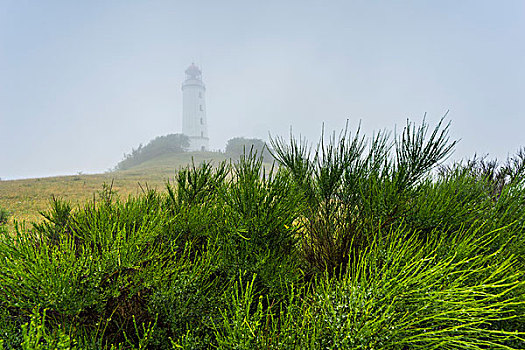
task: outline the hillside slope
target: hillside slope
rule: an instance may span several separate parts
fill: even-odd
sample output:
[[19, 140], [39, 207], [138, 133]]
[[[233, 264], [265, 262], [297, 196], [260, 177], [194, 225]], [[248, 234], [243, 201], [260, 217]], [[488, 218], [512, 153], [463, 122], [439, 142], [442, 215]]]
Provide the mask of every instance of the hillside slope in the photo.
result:
[[156, 157], [130, 169], [121, 171], [113, 171], [101, 174], [73, 175], [16, 180], [0, 181], [0, 207], [5, 208], [12, 213], [11, 220], [31, 222], [41, 220], [40, 212], [47, 209], [53, 196], [68, 200], [76, 207], [93, 198], [96, 193], [101, 190], [104, 183], [109, 184], [113, 183], [113, 190], [122, 197], [141, 192], [143, 188], [155, 188], [160, 190], [164, 189], [166, 182], [173, 179], [176, 170], [189, 164], [193, 161], [197, 164], [205, 161], [217, 164], [227, 159], [226, 154], [215, 152], [190, 152], [182, 154], [178, 153], [166, 154]]

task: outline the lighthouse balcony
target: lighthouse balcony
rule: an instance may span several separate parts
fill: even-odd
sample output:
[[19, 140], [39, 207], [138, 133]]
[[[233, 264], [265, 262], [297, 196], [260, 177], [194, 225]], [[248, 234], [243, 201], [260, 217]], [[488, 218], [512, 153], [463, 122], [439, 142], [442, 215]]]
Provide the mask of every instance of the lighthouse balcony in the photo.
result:
[[189, 86], [195, 86], [200, 87], [204, 89], [205, 89], [205, 86], [203, 82], [199, 80], [195, 79], [189, 79], [191, 80], [187, 80], [182, 84], [182, 88]]

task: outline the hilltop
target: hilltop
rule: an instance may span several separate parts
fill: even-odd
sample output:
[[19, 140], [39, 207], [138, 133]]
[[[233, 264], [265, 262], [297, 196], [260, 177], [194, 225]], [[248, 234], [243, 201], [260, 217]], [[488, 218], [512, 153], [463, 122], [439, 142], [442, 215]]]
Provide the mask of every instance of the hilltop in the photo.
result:
[[70, 175], [17, 180], [0, 181], [0, 207], [8, 210], [12, 215], [10, 220], [33, 222], [41, 220], [40, 212], [48, 208], [50, 200], [54, 197], [58, 197], [70, 202], [75, 207], [83, 204], [101, 190], [104, 184], [112, 185], [112, 190], [122, 197], [140, 193], [146, 188], [164, 189], [168, 180], [172, 179], [177, 170], [192, 163], [199, 164], [203, 162], [210, 162], [213, 166], [230, 159], [236, 161], [243, 152], [252, 149], [259, 154], [263, 153], [267, 160], [272, 159], [265, 147], [267, 147], [263, 140], [252, 138], [236, 137], [228, 141], [224, 152], [186, 152], [189, 142], [187, 137], [181, 134], [170, 134], [157, 137], [144, 146], [142, 144], [125, 156], [112, 170], [102, 174]]

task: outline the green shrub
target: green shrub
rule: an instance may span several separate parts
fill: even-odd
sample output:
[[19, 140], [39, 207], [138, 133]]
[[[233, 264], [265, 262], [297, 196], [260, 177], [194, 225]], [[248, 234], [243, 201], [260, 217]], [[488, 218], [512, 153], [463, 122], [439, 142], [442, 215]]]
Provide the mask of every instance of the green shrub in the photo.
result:
[[[152, 283], [163, 278], [163, 271], [170, 259], [155, 240], [163, 233], [163, 215], [156, 195], [151, 193], [139, 198], [131, 198], [126, 202], [115, 201], [88, 204], [83, 209], [65, 216], [58, 211], [68, 206], [57, 201], [45, 224], [35, 226], [33, 231], [21, 231], [14, 235], [4, 235], [0, 242], [1, 271], [0, 304], [27, 314], [37, 305], [49, 310], [47, 317], [50, 323], [74, 326], [79, 333], [92, 331], [105, 319], [110, 318], [111, 322], [107, 326], [107, 335], [118, 330], [132, 332], [131, 315], [141, 322], [150, 320], [154, 317], [148, 314], [144, 300]], [[116, 337], [115, 341], [123, 339]]]
[[323, 134], [312, 156], [307, 141], [297, 140], [292, 136], [289, 144], [279, 137], [271, 141], [275, 157], [281, 166], [289, 172], [297, 190], [304, 197], [305, 208], [299, 223], [303, 234], [303, 254], [314, 271], [332, 271], [346, 268], [347, 263], [369, 245], [369, 237], [363, 233], [372, 228], [386, 227], [397, 223], [405, 217], [411, 205], [411, 198], [418, 196], [418, 192], [424, 179], [428, 178], [429, 172], [450, 154], [456, 142], [449, 142], [448, 133], [448, 125], [442, 128], [442, 121], [437, 125], [429, 137], [426, 138], [428, 127], [424, 121], [418, 128], [409, 122], [398, 139], [392, 142], [388, 133], [377, 133], [369, 142], [361, 135], [359, 130], [352, 136], [346, 128], [337, 138], [335, 134], [325, 143]]
[[512, 328], [501, 327], [501, 322], [518, 319], [523, 322], [523, 316], [515, 313], [516, 307], [524, 303], [523, 298], [513, 294], [514, 290], [524, 286], [523, 273], [516, 271], [516, 259], [511, 257], [502, 262], [495, 257], [503, 251], [485, 255], [491, 237], [477, 238], [475, 232], [457, 232], [457, 238], [449, 243], [448, 249], [442, 249], [446, 242], [438, 235], [426, 243], [422, 243], [405, 229], [401, 228], [384, 236], [378, 236], [347, 272], [335, 277], [325, 274], [314, 280], [308, 290], [297, 291], [291, 288], [286, 309], [264, 308], [263, 298], [253, 291], [253, 280], [242, 293], [233, 295], [229, 304], [222, 311], [222, 323], [215, 328], [219, 348], [249, 349], [256, 348], [291, 349], [427, 349], [431, 348], [462, 349], [507, 348], [511, 341], [522, 342], [523, 338]]
[[170, 270], [170, 278], [159, 284], [149, 299], [148, 304], [150, 313], [159, 316], [159, 324], [164, 328], [158, 332], [163, 332], [161, 340], [165, 343], [157, 345], [162, 348], [168, 344], [164, 342], [168, 337], [177, 342], [184, 341], [189, 329], [194, 337], [193, 349], [207, 349], [214, 341], [212, 335], [212, 324], [219, 316], [219, 306], [223, 305], [224, 299], [223, 295], [229, 282], [223, 278], [217, 265], [217, 250], [209, 249], [203, 255], [194, 256], [189, 246], [185, 251]]
[[8, 234], [5, 225], [0, 225], [0, 345], [7, 349], [36, 348], [122, 349], [323, 349], [447, 349], [524, 348], [525, 322], [525, 190], [519, 156], [505, 168], [503, 182], [478, 167], [457, 165], [433, 174], [432, 170], [450, 153], [455, 142], [448, 142], [448, 126], [437, 125], [428, 138], [426, 123], [416, 128], [410, 122], [399, 137], [392, 141], [388, 133], [378, 133], [368, 140], [358, 132], [352, 136], [347, 130], [310, 153], [308, 143], [292, 138], [289, 144], [280, 139], [273, 140], [279, 166], [266, 169], [256, 151], [244, 153], [236, 164], [192, 164], [177, 172], [164, 193], [148, 190], [137, 196], [121, 198], [106, 184], [94, 199], [77, 208], [59, 198], [53, 198], [48, 211], [42, 213], [44, 220], [30, 229], [17, 225], [15, 234]]
[[236, 280], [240, 277], [239, 273], [247, 273], [257, 275], [256, 283], [259, 291], [275, 296], [279, 295], [282, 291], [284, 286], [296, 280], [298, 276], [298, 256], [294, 250], [297, 244], [296, 233], [293, 229], [293, 222], [297, 216], [299, 204], [298, 198], [294, 195], [292, 186], [286, 173], [278, 171], [274, 168], [267, 170], [262, 167], [262, 159], [257, 157], [256, 153], [250, 152], [242, 157], [234, 167], [230, 183], [221, 193], [221, 199], [223, 203], [223, 227], [218, 237], [222, 250], [222, 258], [230, 280]]
[[6, 350], [17, 349], [23, 341], [23, 337], [21, 329], [23, 324], [27, 323], [28, 317], [22, 315], [18, 313], [16, 309], [8, 309], [4, 304], [0, 304], [0, 344], [3, 344], [3, 348], [0, 345], [0, 349], [6, 349]]
[[251, 152], [257, 153], [262, 156], [268, 161], [273, 160], [272, 156], [268, 149], [268, 145], [261, 139], [253, 138], [236, 137], [227, 141], [225, 149], [225, 153], [230, 157], [235, 160], [242, 156]]
[[71, 340], [69, 335], [64, 332], [64, 330], [60, 328], [51, 334], [48, 329], [47, 331], [45, 324], [46, 318], [46, 312], [45, 310], [41, 313], [35, 309], [31, 316], [30, 322], [22, 325], [22, 332], [23, 340], [21, 344], [21, 349], [26, 350], [76, 350], [75, 342]]
[[11, 214], [10, 212], [5, 209], [1, 207], [0, 208], [0, 226], [7, 224], [7, 222]]

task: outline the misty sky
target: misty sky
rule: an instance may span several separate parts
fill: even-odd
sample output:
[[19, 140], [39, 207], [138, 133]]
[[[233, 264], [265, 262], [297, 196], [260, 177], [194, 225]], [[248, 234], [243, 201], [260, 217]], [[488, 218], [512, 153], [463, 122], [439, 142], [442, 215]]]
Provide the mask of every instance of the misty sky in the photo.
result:
[[461, 139], [453, 158], [471, 157], [474, 153], [503, 158], [525, 145], [525, 1], [205, 1], [102, 1], [0, 0], [0, 178], [7, 179], [105, 171], [115, 166], [125, 153], [157, 136], [182, 132], [182, 84], [185, 69], [193, 62], [201, 66], [206, 87], [207, 113], [211, 149], [223, 149], [227, 140], [236, 136], [268, 138], [268, 134], [287, 135], [290, 127], [313, 141], [318, 139], [323, 121], [327, 130], [341, 129], [349, 118], [351, 130], [361, 121], [363, 131], [402, 128], [407, 118], [420, 122], [425, 112], [430, 123], [435, 124], [448, 109], [452, 137]]

